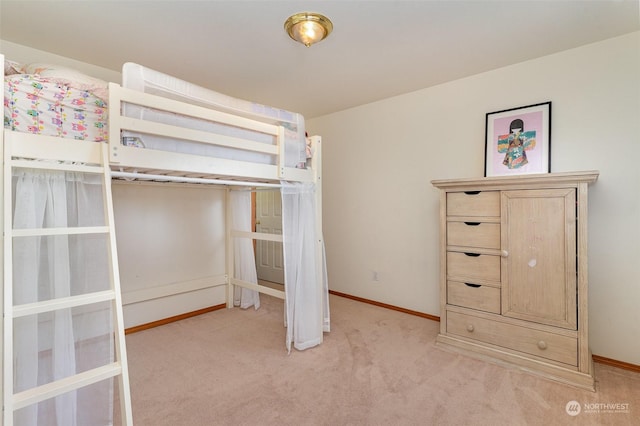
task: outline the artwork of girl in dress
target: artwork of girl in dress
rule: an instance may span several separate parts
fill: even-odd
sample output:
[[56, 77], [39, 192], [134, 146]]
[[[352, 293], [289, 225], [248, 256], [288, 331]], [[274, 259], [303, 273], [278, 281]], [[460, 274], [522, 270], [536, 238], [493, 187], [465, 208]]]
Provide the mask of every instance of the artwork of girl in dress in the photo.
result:
[[528, 164], [527, 155], [527, 151], [535, 149], [536, 139], [536, 130], [525, 131], [523, 120], [519, 119], [515, 119], [510, 123], [508, 135], [502, 135], [498, 137], [498, 142], [497, 147], [499, 153], [505, 153], [502, 164], [506, 166], [510, 169], [516, 169]]
[[487, 134], [485, 156], [485, 176], [494, 176], [518, 174], [541, 173], [549, 172], [550, 124], [550, 102], [546, 103], [492, 113], [487, 114]]

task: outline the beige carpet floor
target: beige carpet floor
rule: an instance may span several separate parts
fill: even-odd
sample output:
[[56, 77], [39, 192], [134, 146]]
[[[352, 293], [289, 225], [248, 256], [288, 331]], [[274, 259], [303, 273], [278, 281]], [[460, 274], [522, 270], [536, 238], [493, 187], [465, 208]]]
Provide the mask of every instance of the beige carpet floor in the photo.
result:
[[[332, 329], [321, 346], [304, 351], [286, 352], [284, 342], [283, 301], [262, 294], [262, 307], [258, 310], [220, 310], [126, 336], [127, 343], [134, 423], [141, 426], [260, 425], [628, 425], [640, 425], [640, 374], [596, 363], [597, 392], [593, 393], [559, 384], [513, 369], [442, 350], [434, 344], [439, 324], [433, 321], [332, 295], [330, 300]], [[567, 415], [566, 406], [571, 400], [579, 403], [582, 411], [576, 416]]]

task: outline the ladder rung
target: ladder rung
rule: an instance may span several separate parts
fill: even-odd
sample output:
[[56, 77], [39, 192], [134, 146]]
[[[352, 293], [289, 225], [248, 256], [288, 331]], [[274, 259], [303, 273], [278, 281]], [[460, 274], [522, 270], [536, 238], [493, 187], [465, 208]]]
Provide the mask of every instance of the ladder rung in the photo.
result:
[[12, 229], [12, 237], [48, 236], [63, 235], [95, 234], [102, 234], [109, 233], [109, 226], [96, 226], [94, 227], [72, 227], [74, 228], [67, 227], [45, 228], [23, 229]]
[[112, 363], [107, 365], [100, 367], [72, 376], [27, 390], [13, 395], [13, 407], [14, 411], [25, 407], [57, 396], [98, 382], [121, 374], [122, 369], [120, 363]]
[[116, 299], [114, 290], [108, 290], [106, 291], [97, 292], [86, 294], [54, 299], [50, 300], [13, 306], [13, 317], [15, 318], [69, 308], [93, 304]]
[[269, 241], [282, 242], [283, 238], [282, 234], [274, 234], [255, 232], [243, 231], [231, 230], [231, 237], [240, 237], [247, 238], [264, 241]]
[[[78, 140], [63, 138], [56, 136], [51, 136], [34, 134], [4, 130], [5, 153], [5, 157], [10, 156], [20, 158], [58, 161], [62, 160], [70, 162], [81, 162], [84, 164], [104, 164], [108, 156], [104, 155], [108, 148], [106, 143], [96, 143], [83, 140]], [[5, 166], [9, 165], [7, 160]]]
[[229, 282], [234, 285], [238, 286], [252, 290], [262, 293], [267, 294], [280, 299], [285, 299], [285, 293], [284, 291], [261, 285], [245, 281], [231, 277]]
[[100, 174], [104, 172], [104, 168], [100, 166], [95, 166], [76, 164], [72, 164], [49, 161], [19, 160], [11, 160], [11, 167], [16, 168], [24, 168], [50, 170], [65, 171]]

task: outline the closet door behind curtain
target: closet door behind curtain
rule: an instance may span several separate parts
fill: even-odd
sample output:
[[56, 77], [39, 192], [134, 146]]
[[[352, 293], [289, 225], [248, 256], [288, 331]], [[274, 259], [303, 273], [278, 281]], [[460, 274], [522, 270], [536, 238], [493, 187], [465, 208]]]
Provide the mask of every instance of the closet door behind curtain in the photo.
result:
[[[105, 302], [91, 305], [16, 318], [14, 322], [14, 394], [114, 362], [114, 354], [111, 303]], [[67, 235], [16, 237], [13, 242], [13, 304], [17, 305], [109, 290], [110, 283], [106, 234]], [[104, 226], [103, 192], [100, 177], [73, 173], [24, 170], [15, 170], [13, 177], [13, 229], [24, 229], [87, 226]], [[15, 411], [14, 424], [30, 426], [53, 425], [61, 426], [113, 424], [113, 380], [109, 379]]]

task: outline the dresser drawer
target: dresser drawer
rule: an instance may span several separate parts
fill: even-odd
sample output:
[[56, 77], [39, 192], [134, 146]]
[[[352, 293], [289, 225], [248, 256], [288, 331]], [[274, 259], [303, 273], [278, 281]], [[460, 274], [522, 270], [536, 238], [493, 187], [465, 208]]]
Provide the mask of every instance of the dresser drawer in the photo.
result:
[[572, 337], [560, 335], [507, 323], [449, 311], [447, 315], [447, 331], [453, 334], [537, 356], [559, 362], [577, 366], [577, 339]]
[[499, 314], [500, 312], [500, 288], [483, 285], [453, 281], [447, 281], [447, 303], [453, 305]]
[[478, 254], [474, 253], [450, 252], [447, 252], [447, 276], [452, 277], [465, 277], [474, 278], [480, 280], [487, 280], [496, 282], [500, 282], [500, 257], [496, 255]]
[[500, 223], [495, 223], [472, 222], [468, 221], [463, 222], [453, 221], [447, 222], [447, 244], [449, 245], [495, 249], [500, 249]]
[[447, 193], [447, 216], [483, 216], [500, 217], [500, 191], [475, 191], [473, 192], [451, 192]]

